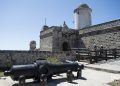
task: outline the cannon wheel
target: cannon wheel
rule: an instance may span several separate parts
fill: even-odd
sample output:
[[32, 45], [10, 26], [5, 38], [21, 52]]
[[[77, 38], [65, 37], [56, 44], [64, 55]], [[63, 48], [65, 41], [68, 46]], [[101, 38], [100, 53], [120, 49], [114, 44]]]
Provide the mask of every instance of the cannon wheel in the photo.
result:
[[52, 79], [52, 75], [49, 75], [47, 78], [48, 82], [49, 81]]
[[82, 72], [81, 68], [78, 68], [77, 71], [77, 77], [78, 79], [82, 77]]
[[24, 75], [20, 75], [19, 78], [19, 85], [17, 86], [25, 86], [25, 76]]
[[41, 86], [47, 86], [47, 76], [45, 74], [41, 74], [40, 78], [40, 82]]
[[68, 70], [67, 73], [67, 81], [70, 83], [72, 83], [73, 77], [75, 75], [73, 75], [71, 70]]
[[40, 78], [41, 77], [35, 77], [33, 78], [35, 82], [39, 82]]

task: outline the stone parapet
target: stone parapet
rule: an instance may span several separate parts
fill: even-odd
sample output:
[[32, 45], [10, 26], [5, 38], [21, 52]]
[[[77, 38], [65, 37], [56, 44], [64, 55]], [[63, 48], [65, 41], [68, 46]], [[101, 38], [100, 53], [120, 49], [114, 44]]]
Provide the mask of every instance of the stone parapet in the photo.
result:
[[120, 27], [120, 19], [112, 21], [99, 24], [95, 25], [85, 28], [79, 30], [79, 34], [81, 34], [79, 35], [92, 32], [97, 31], [103, 30], [111, 28]]
[[57, 52], [43, 51], [23, 51], [17, 50], [19, 51], [13, 50], [0, 50], [0, 68], [7, 67], [9, 67], [13, 65], [29, 64], [33, 63], [36, 59], [41, 58], [46, 58], [50, 56], [54, 56], [58, 58], [59, 60], [64, 61], [67, 59], [73, 59], [74, 57], [71, 52]]

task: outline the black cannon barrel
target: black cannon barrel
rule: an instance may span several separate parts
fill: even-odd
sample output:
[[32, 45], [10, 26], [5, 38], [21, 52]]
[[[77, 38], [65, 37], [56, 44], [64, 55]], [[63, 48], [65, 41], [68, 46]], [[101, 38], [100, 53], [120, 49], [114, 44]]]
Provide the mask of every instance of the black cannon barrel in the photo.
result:
[[83, 69], [85, 67], [82, 65], [77, 64], [79, 63], [66, 63], [62, 64], [46, 64], [38, 70], [42, 73], [44, 73], [48, 75], [48, 76], [51, 75], [57, 74], [60, 73], [66, 73], [68, 70], [77, 71], [77, 68]]
[[10, 70], [9, 71], [5, 71], [4, 74], [6, 76], [12, 76], [10, 77], [14, 80], [18, 80], [18, 79], [20, 75], [24, 75], [27, 77], [25, 78], [30, 78], [36, 76], [37, 72], [37, 65], [35, 64], [30, 64], [26, 65], [16, 65], [12, 66]]
[[32, 64], [22, 65], [13, 65], [9, 71], [5, 71], [4, 74], [6, 76], [12, 76], [10, 77], [14, 80], [19, 80], [20, 76], [24, 76], [26, 80], [27, 79], [34, 78], [38, 80], [39, 80], [42, 74], [44, 74], [48, 77], [47, 78], [51, 77], [51, 76], [56, 74], [65, 73], [69, 70], [73, 71], [77, 71], [78, 68], [82, 70], [84, 66], [82, 65], [77, 64], [79, 63], [70, 63], [56, 64], [52, 64], [42, 60], [43, 61], [36, 61]]

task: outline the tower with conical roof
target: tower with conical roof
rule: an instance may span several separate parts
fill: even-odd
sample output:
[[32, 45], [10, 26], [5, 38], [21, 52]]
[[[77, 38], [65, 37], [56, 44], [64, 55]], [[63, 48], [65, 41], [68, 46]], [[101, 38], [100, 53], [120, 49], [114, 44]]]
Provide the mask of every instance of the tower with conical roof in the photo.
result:
[[81, 4], [74, 10], [75, 24], [75, 29], [81, 29], [86, 27], [91, 26], [91, 13], [92, 11], [90, 7], [86, 4]]

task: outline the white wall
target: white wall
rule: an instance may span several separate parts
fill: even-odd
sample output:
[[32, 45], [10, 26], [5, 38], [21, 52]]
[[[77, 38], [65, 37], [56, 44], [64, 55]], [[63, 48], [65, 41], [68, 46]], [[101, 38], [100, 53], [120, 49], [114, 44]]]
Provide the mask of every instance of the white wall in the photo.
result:
[[91, 10], [87, 9], [83, 9], [79, 10], [79, 13], [74, 12], [76, 13], [74, 14], [75, 16], [75, 29], [81, 29], [85, 27], [91, 26]]

